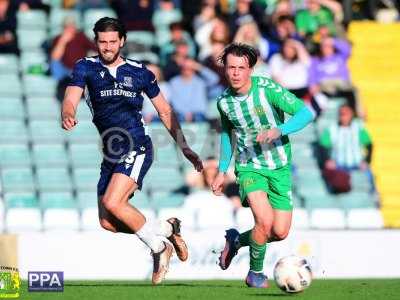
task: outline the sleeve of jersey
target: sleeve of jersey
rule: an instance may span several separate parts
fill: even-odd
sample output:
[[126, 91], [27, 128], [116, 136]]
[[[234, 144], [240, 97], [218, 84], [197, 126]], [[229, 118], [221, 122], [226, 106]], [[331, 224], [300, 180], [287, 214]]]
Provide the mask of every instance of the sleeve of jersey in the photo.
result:
[[156, 79], [154, 74], [146, 68], [145, 67], [144, 76], [144, 85], [143, 90], [146, 95], [151, 99], [155, 97], [159, 94], [160, 90]]
[[230, 136], [231, 126], [228, 119], [227, 118], [223, 112], [222, 113], [218, 106], [221, 117], [222, 133], [221, 131], [220, 150], [219, 167], [219, 171], [224, 173], [227, 172], [233, 153], [231, 140]]
[[85, 88], [86, 82], [86, 69], [85, 62], [82, 58], [82, 60], [80, 60], [75, 64], [68, 86], [77, 86], [83, 88]]
[[281, 130], [282, 135], [286, 135], [297, 132], [298, 131], [302, 129], [309, 124], [313, 120], [314, 116], [313, 114], [307, 106], [303, 106], [299, 111], [292, 116], [289, 120], [282, 124], [277, 127]]

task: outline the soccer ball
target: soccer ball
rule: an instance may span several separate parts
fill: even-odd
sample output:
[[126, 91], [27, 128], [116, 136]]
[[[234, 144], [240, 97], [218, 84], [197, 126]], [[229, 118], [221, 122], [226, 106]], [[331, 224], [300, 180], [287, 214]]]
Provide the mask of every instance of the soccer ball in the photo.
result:
[[307, 261], [303, 258], [293, 255], [281, 258], [276, 264], [274, 270], [274, 276], [275, 282], [279, 288], [285, 292], [290, 293], [295, 293], [300, 292], [310, 286], [312, 279], [312, 273], [311, 268]]

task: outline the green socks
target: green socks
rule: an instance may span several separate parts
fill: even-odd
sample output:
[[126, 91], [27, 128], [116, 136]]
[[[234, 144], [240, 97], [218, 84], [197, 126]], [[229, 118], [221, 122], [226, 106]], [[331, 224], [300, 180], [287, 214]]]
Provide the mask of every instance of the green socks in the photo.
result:
[[240, 234], [239, 239], [240, 247], [250, 246], [249, 253], [250, 251], [250, 270], [256, 272], [262, 272], [263, 270], [263, 264], [265, 256], [266, 250], [266, 244], [262, 245], [257, 244], [253, 239], [252, 236], [252, 229], [247, 231]]
[[239, 239], [240, 247], [245, 247], [250, 245], [251, 234], [252, 230], [249, 230], [240, 234]]
[[261, 245], [257, 244], [251, 237], [250, 242], [250, 270], [256, 272], [262, 272], [263, 270], [263, 265], [266, 252], [266, 244]]

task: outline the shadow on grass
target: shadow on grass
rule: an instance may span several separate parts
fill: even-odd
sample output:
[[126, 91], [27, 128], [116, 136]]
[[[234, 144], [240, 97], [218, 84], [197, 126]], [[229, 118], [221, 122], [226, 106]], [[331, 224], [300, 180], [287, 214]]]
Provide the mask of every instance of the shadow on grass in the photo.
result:
[[253, 297], [293, 297], [293, 295], [291, 294], [287, 294], [278, 292], [276, 293], [267, 293], [251, 294], [246, 294], [246, 296]]

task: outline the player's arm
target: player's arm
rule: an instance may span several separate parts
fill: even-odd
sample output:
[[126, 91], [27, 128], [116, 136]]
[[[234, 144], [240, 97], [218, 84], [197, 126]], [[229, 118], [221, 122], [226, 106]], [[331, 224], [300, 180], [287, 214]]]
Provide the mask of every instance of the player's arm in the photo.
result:
[[271, 100], [274, 106], [275, 106], [292, 116], [289, 120], [279, 125], [275, 128], [259, 133], [256, 140], [261, 143], [265, 142], [270, 143], [282, 136], [291, 134], [301, 130], [311, 122], [313, 121], [314, 115], [308, 107], [304, 105], [303, 101], [298, 98], [275, 82], [271, 81], [266, 90], [267, 98]]
[[152, 102], [162, 122], [172, 137], [179, 146], [185, 156], [193, 165], [197, 171], [201, 171], [203, 168], [202, 163], [199, 157], [188, 145], [185, 137], [178, 121], [169, 103], [165, 99], [162, 93], [160, 91], [157, 96], [151, 99]]
[[68, 87], [67, 87], [62, 105], [61, 116], [62, 124], [62, 128], [66, 130], [71, 130], [77, 123], [76, 119], [76, 115], [77, 107], [79, 103], [83, 93], [86, 83], [86, 69], [85, 60], [81, 59], [75, 64]]
[[77, 124], [76, 115], [77, 108], [83, 93], [83, 88], [76, 86], [70, 86], [66, 88], [65, 96], [62, 105], [61, 116], [62, 124], [62, 128], [66, 130], [70, 130]]
[[219, 172], [215, 178], [212, 184], [212, 189], [215, 195], [222, 195], [223, 186], [225, 179], [225, 175], [229, 167], [230, 162], [232, 158], [233, 153], [233, 149], [231, 135], [231, 131], [232, 129], [231, 124], [223, 112], [218, 107], [221, 117], [221, 124], [222, 128], [220, 142], [220, 149], [219, 168]]

